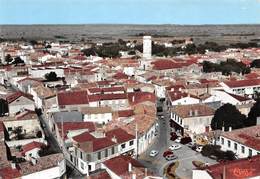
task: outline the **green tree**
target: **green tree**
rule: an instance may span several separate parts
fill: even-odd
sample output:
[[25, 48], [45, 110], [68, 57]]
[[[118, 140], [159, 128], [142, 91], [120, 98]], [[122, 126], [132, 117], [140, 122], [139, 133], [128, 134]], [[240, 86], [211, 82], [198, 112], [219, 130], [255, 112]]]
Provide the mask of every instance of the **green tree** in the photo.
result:
[[0, 117], [6, 115], [4, 114], [8, 113], [8, 106], [7, 101], [3, 100], [5, 99], [0, 98]]
[[245, 127], [246, 125], [247, 127], [256, 125], [257, 121], [257, 117], [260, 117], [260, 99], [257, 99], [256, 103], [253, 105], [249, 113], [247, 118], [246, 119], [244, 123], [245, 123]]
[[57, 75], [55, 72], [52, 72], [45, 74], [45, 79], [48, 81], [57, 81], [58, 80]]
[[10, 54], [7, 54], [5, 57], [5, 62], [8, 63], [12, 62], [13, 59]]
[[244, 123], [246, 116], [240, 113], [234, 105], [228, 103], [226, 104], [217, 109], [211, 122], [211, 128], [214, 130], [220, 129], [221, 130], [223, 126], [225, 130], [226, 131], [230, 128], [228, 127], [232, 127], [232, 129], [236, 129], [244, 127]]

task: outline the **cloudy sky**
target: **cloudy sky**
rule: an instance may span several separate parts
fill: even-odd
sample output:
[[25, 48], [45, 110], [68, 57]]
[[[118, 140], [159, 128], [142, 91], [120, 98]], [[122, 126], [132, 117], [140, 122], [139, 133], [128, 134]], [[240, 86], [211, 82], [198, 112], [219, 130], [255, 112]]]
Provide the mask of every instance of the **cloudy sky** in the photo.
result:
[[260, 24], [260, 0], [0, 0], [0, 24], [96, 24], [100, 23], [105, 24], [188, 24]]

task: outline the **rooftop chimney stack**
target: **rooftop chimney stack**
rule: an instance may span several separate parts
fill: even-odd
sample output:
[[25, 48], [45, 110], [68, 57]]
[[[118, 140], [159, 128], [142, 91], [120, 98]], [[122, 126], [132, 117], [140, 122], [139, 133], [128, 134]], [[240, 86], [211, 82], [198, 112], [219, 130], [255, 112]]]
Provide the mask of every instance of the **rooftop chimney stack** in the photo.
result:
[[129, 173], [132, 172], [132, 166], [131, 162], [129, 162], [128, 167], [128, 171]]
[[11, 162], [11, 167], [12, 169], [16, 169], [16, 163], [15, 162]]
[[232, 127], [230, 125], [229, 130], [230, 131], [232, 131]]
[[193, 111], [191, 110], [190, 109], [189, 114], [190, 117], [193, 116]]
[[198, 116], [198, 110], [196, 108], [195, 112], [195, 116]]

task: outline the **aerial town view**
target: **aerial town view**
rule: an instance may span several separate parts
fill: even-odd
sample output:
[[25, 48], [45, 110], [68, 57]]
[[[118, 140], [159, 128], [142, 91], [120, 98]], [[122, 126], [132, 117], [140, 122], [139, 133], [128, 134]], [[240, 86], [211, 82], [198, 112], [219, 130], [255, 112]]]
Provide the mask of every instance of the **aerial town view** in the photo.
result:
[[0, 0], [0, 179], [191, 179], [260, 179], [260, 0], [254, 0], [133, 0]]

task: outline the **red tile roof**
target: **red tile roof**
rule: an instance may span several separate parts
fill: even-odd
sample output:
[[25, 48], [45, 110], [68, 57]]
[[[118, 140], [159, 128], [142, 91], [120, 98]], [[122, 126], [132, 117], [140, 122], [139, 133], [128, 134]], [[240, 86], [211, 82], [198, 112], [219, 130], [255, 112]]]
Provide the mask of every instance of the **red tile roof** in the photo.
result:
[[[94, 123], [92, 122], [64, 122], [63, 125], [63, 130], [64, 138], [66, 138], [66, 135], [68, 131], [78, 130], [83, 129], [87, 129], [89, 133], [90, 132], [96, 131], [95, 130], [96, 128]], [[57, 124], [57, 125], [59, 129], [60, 135], [62, 132], [62, 123], [60, 122], [58, 123]]]
[[143, 103], [141, 102], [149, 101], [155, 103], [156, 101], [156, 97], [154, 93], [144, 92], [130, 92], [132, 93], [128, 93], [128, 99], [129, 103], [133, 105], [134, 104]]
[[114, 137], [117, 139], [117, 143], [120, 143], [118, 144], [122, 143], [135, 139], [135, 136], [128, 133], [124, 130], [122, 128], [118, 128], [116, 129], [111, 130], [107, 132], [106, 131], [106, 136], [111, 139]]
[[123, 155], [116, 157], [108, 160], [104, 162], [103, 162], [105, 166], [115, 173], [116, 175], [120, 176], [129, 174], [128, 168], [130, 162], [131, 163], [133, 167], [143, 168], [143, 165], [139, 163], [139, 162], [132, 158], [128, 156], [121, 156]]
[[110, 146], [112, 146], [116, 144], [107, 137], [97, 138], [92, 135], [88, 132], [85, 132], [81, 134], [73, 137], [73, 140], [77, 142], [77, 143], [84, 144], [86, 142], [90, 142], [92, 145], [92, 152], [93, 152], [106, 148]]
[[120, 72], [116, 73], [114, 76], [113, 74], [113, 78], [118, 80], [123, 79], [128, 79], [129, 77], [129, 76], [122, 72]]
[[106, 100], [112, 100], [123, 99], [127, 99], [127, 95], [124, 93], [120, 94], [101, 94], [89, 95], [89, 101], [92, 102]]
[[0, 178], [5, 179], [9, 179], [20, 178], [22, 176], [18, 169], [12, 169], [11, 167], [7, 167], [5, 168], [1, 168], [0, 171]]
[[23, 146], [22, 147], [22, 153], [24, 154], [29, 151], [34, 149], [37, 148], [41, 149], [44, 145], [43, 143], [33, 141], [33, 142], [27, 144]]
[[93, 150], [94, 152], [114, 145], [117, 143], [115, 143], [106, 137], [102, 138], [97, 138], [91, 142], [93, 142]]
[[259, 151], [260, 149], [260, 125], [258, 125], [254, 126], [240, 129], [233, 130], [233, 131], [223, 133], [222, 136], [223, 136], [234, 141], [238, 142], [251, 148], [255, 149]]
[[71, 91], [67, 92], [62, 92], [58, 93], [57, 97], [58, 99], [58, 103], [60, 106], [67, 105], [72, 105], [87, 104], [89, 103], [87, 91]]
[[153, 62], [152, 61], [153, 67], [153, 69], [156, 70], [164, 70], [171, 69], [182, 68], [186, 66], [188, 66], [194, 63], [193, 61], [186, 61], [178, 62], [171, 60], [168, 59], [164, 60], [160, 59], [162, 60], [157, 60]]
[[225, 81], [224, 83], [231, 88], [243, 87], [252, 86], [260, 86], [260, 79], [249, 79], [251, 80], [246, 80], [230, 81]]
[[96, 174], [90, 175], [90, 177], [89, 175], [90, 179], [112, 179], [109, 174], [108, 174], [106, 170], [103, 171]]
[[134, 111], [131, 109], [129, 110], [124, 110], [118, 111], [118, 116], [121, 117], [129, 117], [134, 115]]
[[260, 174], [260, 155], [256, 155], [247, 160], [247, 158], [238, 160], [230, 161], [223, 163], [216, 164], [205, 168], [210, 175], [215, 179], [222, 179], [223, 177], [223, 173], [225, 173], [225, 178], [228, 179], [237, 179], [252, 178], [258, 176], [259, 178]]
[[189, 95], [188, 93], [176, 91], [169, 91], [168, 94], [171, 100], [171, 101], [175, 101], [182, 98], [189, 97], [197, 99], [200, 99], [198, 97], [193, 95]]
[[88, 142], [86, 141], [91, 141], [95, 140], [95, 137], [88, 132], [85, 132], [83, 133], [73, 137], [73, 141], [74, 140], [79, 143]]
[[245, 74], [245, 77], [248, 79], [255, 79], [260, 78], [260, 75], [256, 73], [248, 73], [250, 74]]
[[241, 101], [245, 101], [252, 100], [252, 99], [242, 96], [233, 94], [232, 93], [228, 93], [228, 94], [237, 100], [243, 102]]
[[19, 91], [17, 92], [16, 92], [12, 94], [7, 96], [6, 99], [9, 104], [11, 103], [22, 96], [33, 101], [33, 96], [29, 94], [24, 93], [20, 91]]

